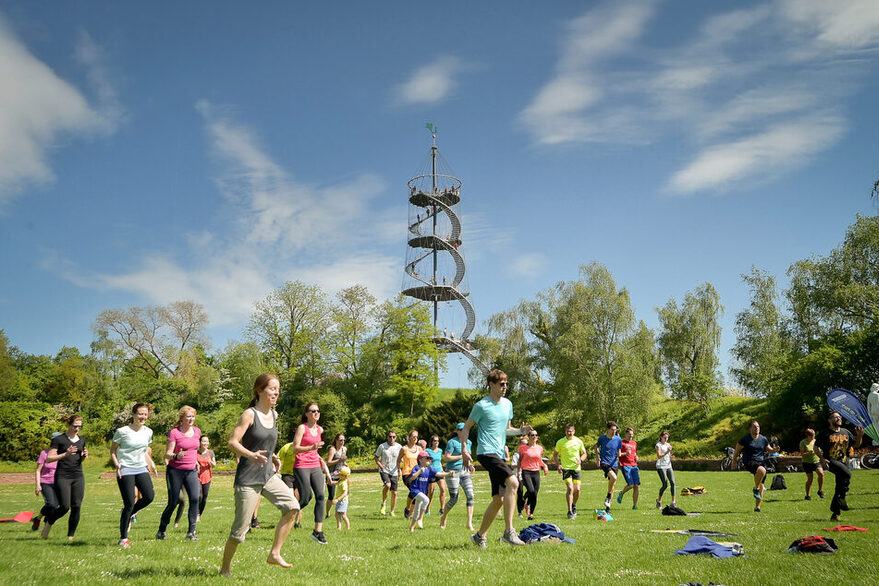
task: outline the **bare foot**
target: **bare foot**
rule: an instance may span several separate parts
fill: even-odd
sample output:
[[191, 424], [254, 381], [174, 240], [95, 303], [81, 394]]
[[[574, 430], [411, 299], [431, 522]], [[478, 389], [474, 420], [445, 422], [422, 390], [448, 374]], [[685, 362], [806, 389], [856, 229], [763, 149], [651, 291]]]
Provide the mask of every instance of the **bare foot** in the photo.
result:
[[284, 568], [291, 568], [293, 565], [285, 561], [280, 555], [270, 554], [266, 561], [267, 564], [278, 565]]
[[413, 524], [411, 527], [410, 525], [410, 532], [413, 532], [414, 533], [415, 528]]
[[446, 526], [445, 521], [442, 521], [440, 525], [440, 529], [445, 530], [446, 528]]
[[471, 525], [473, 524], [469, 525], [468, 526], [468, 531], [475, 531], [474, 527]]
[[230, 570], [225, 570], [221, 569], [219, 573], [220, 577], [230, 578], [232, 577], [231, 572]]

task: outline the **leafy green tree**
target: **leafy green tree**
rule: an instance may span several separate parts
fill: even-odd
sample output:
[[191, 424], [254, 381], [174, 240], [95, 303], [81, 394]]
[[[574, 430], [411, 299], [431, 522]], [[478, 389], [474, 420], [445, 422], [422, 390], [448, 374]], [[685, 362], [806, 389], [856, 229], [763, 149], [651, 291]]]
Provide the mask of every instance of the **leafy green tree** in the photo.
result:
[[252, 396], [253, 383], [258, 376], [269, 369], [257, 344], [250, 342], [232, 342], [218, 355], [219, 368], [223, 374], [221, 379], [224, 390], [228, 395], [228, 399], [242, 405], [248, 403]]
[[779, 297], [774, 277], [754, 267], [748, 275], [742, 275], [742, 279], [748, 284], [751, 291], [751, 299], [749, 307], [737, 314], [735, 327], [736, 339], [732, 352], [737, 362], [731, 369], [733, 376], [751, 395], [765, 397], [774, 394], [783, 384], [784, 375], [795, 356], [795, 344], [790, 329], [789, 321], [778, 305]]
[[719, 295], [711, 283], [705, 283], [692, 292], [688, 292], [680, 306], [675, 299], [669, 299], [665, 306], [657, 309], [661, 329], [658, 339], [663, 374], [673, 397], [698, 403], [708, 410], [710, 399], [718, 395], [722, 380], [717, 352], [721, 339], [721, 328], [719, 320], [723, 313]]
[[866, 217], [858, 215], [853, 225], [848, 227], [844, 241], [826, 257], [817, 256], [794, 263], [788, 271], [791, 282], [787, 295], [793, 314], [796, 336], [802, 350], [807, 351], [810, 344], [828, 334], [845, 333], [873, 324], [879, 319], [879, 217]]
[[598, 262], [580, 266], [580, 279], [561, 285], [547, 299], [546, 306], [553, 311], [532, 311], [540, 320], [533, 329], [543, 352], [542, 362], [552, 374], [555, 394], [565, 418], [573, 417], [593, 429], [600, 429], [607, 420], [616, 418], [638, 426], [646, 419], [651, 402], [658, 392], [653, 336], [644, 323], [636, 319], [627, 290], [618, 288], [609, 270]]
[[312, 387], [326, 371], [325, 367], [329, 353], [328, 349], [329, 339], [327, 332], [330, 326], [331, 308], [327, 301], [325, 292], [315, 285], [308, 285], [298, 281], [286, 283], [256, 303], [247, 330], [249, 336], [269, 358], [269, 364], [278, 371], [303, 369]]
[[333, 329], [331, 333], [331, 340], [333, 361], [339, 372], [344, 374], [348, 378], [356, 376], [359, 370], [363, 344], [370, 333], [374, 323], [374, 316], [376, 301], [375, 297], [369, 293], [368, 289], [361, 285], [355, 285], [340, 291], [337, 295], [337, 304], [332, 310]]
[[10, 346], [8, 338], [3, 330], [0, 328], [0, 401], [13, 401], [19, 399], [18, 374], [14, 364], [13, 358], [10, 354]]

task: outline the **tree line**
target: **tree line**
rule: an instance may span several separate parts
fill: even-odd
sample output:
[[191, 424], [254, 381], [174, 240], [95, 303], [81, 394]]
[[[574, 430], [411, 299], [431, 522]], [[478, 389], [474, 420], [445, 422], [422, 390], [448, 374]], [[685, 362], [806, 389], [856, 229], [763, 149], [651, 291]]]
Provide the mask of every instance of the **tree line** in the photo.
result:
[[[466, 415], [478, 391], [462, 391], [439, 402], [435, 367], [444, 368], [444, 355], [437, 351], [427, 306], [402, 298], [380, 301], [358, 284], [331, 295], [317, 286], [296, 281], [286, 283], [257, 302], [239, 341], [215, 351], [206, 334], [209, 317], [197, 301], [102, 311], [93, 322], [94, 339], [87, 354], [66, 346], [53, 356], [27, 354], [14, 347], [0, 329], [0, 459], [16, 460], [34, 457], [46, 442], [46, 429], [70, 412], [84, 414], [88, 438], [105, 442], [115, 428], [125, 423], [130, 405], [139, 400], [155, 405], [151, 426], [161, 435], [175, 423], [179, 407], [187, 403], [199, 410], [197, 423], [222, 449], [241, 409], [250, 399], [252, 382], [261, 372], [276, 372], [282, 380], [281, 432], [291, 434], [306, 402], [318, 401], [327, 433], [346, 432], [352, 454], [367, 456], [389, 428], [444, 434]], [[559, 283], [510, 309], [491, 316], [474, 343], [485, 363], [507, 372], [517, 396], [515, 416], [536, 424], [544, 435], [557, 436], [567, 421], [574, 421], [583, 432], [601, 430], [609, 418], [637, 427], [646, 421], [656, 401], [669, 397], [711, 408], [712, 402], [735, 384], [748, 395], [767, 399], [771, 426], [792, 429], [822, 419], [825, 391], [840, 386], [861, 394], [879, 377], [879, 218], [858, 216], [838, 246], [825, 256], [816, 255], [793, 263], [788, 270], [789, 287], [780, 292], [774, 276], [755, 267], [742, 277], [752, 293], [749, 305], [736, 315], [731, 382], [724, 379], [718, 354], [724, 308], [717, 290], [708, 282], [656, 308], [659, 327], [654, 331], [635, 315], [627, 288], [617, 285], [609, 269], [597, 262], [581, 266], [577, 280]], [[482, 371], [472, 370], [470, 379], [478, 390], [484, 386]]]

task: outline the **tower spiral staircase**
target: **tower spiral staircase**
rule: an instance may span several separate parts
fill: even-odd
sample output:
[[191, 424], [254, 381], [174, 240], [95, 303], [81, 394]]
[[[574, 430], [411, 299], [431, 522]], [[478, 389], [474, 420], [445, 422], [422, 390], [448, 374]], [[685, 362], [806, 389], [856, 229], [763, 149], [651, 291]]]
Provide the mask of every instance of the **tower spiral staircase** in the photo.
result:
[[[407, 276], [402, 294], [433, 304], [434, 342], [440, 350], [463, 354], [485, 373], [489, 369], [477, 356], [469, 339], [477, 323], [475, 310], [469, 298], [469, 290], [466, 283], [466, 266], [464, 258], [460, 252], [462, 227], [460, 218], [455, 208], [461, 201], [461, 180], [452, 174], [438, 150], [436, 143], [436, 127], [428, 125], [433, 141], [429, 157], [429, 168], [409, 179], [409, 215], [405, 272]], [[457, 322], [461, 327], [458, 336], [439, 320], [440, 305], [456, 303], [463, 309], [463, 323]]]

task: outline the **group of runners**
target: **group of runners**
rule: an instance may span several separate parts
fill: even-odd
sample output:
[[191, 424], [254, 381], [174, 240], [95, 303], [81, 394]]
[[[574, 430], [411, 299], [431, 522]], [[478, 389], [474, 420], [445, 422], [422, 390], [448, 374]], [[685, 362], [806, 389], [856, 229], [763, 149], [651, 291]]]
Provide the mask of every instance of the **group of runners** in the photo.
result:
[[[396, 516], [398, 484], [404, 482], [409, 491], [404, 509], [411, 532], [422, 526], [438, 486], [440, 527], [445, 529], [449, 511], [457, 505], [462, 489], [465, 495], [467, 528], [473, 532], [474, 496], [472, 476], [476, 460], [488, 473], [492, 493], [480, 525], [471, 536], [472, 543], [485, 549], [488, 531], [502, 510], [504, 527], [501, 540], [513, 546], [524, 545], [514, 527], [515, 512], [532, 520], [537, 507], [541, 470], [546, 476], [550, 459], [566, 484], [567, 518], [576, 519], [583, 465], [590, 453], [571, 423], [556, 443], [551, 458], [546, 458], [536, 430], [529, 425], [513, 426], [513, 407], [506, 395], [509, 383], [505, 372], [493, 369], [487, 376], [488, 394], [477, 402], [440, 451], [438, 436], [432, 436], [428, 446], [413, 429], [403, 444], [397, 442], [397, 434], [392, 430], [373, 456], [383, 483], [380, 513]], [[337, 528], [348, 527], [349, 472], [344, 433], [336, 435], [325, 459], [318, 454], [323, 445], [319, 405], [308, 403], [292, 441], [276, 452], [278, 441], [278, 415], [275, 408], [281, 391], [278, 376], [266, 372], [255, 379], [251, 404], [241, 415], [227, 443], [238, 459], [234, 483], [235, 517], [224, 550], [220, 573], [230, 577], [233, 557], [250, 529], [257, 526], [256, 513], [262, 496], [281, 511], [267, 563], [289, 568], [280, 551], [291, 529], [300, 526], [303, 507], [314, 500], [314, 527], [310, 538], [324, 545], [323, 521], [335, 506]], [[156, 539], [164, 539], [173, 513], [181, 498], [188, 497], [189, 512], [186, 540], [198, 541], [196, 527], [204, 510], [216, 461], [207, 437], [195, 426], [196, 410], [188, 405], [180, 409], [177, 424], [169, 433], [164, 454], [168, 502], [162, 513]], [[67, 432], [53, 435], [49, 449], [41, 453], [35, 475], [36, 493], [43, 496], [46, 504], [32, 522], [34, 531], [43, 523], [42, 537], [47, 539], [53, 525], [69, 512], [68, 540], [74, 539], [85, 487], [81, 463], [89, 456], [84, 439], [79, 435], [84, 419], [76, 414], [67, 419]], [[150, 505], [155, 498], [151, 476], [159, 476], [150, 446], [154, 432], [147, 426], [151, 406], [139, 402], [132, 408], [131, 423], [115, 431], [110, 451], [122, 500], [119, 546], [130, 547], [128, 534], [138, 512]], [[809, 500], [814, 473], [818, 475], [818, 496], [823, 498], [823, 470], [834, 473], [837, 483], [831, 505], [832, 520], [848, 509], [845, 498], [852, 474], [846, 462], [851, 449], [860, 447], [864, 430], [858, 427], [855, 435], [843, 427], [839, 412], [831, 412], [828, 429], [817, 434], [810, 428], [800, 446], [807, 478], [805, 499]], [[605, 434], [593, 445], [595, 460], [608, 482], [603, 506], [609, 513], [620, 471], [626, 484], [616, 494], [617, 504], [631, 490], [633, 509], [637, 509], [641, 481], [634, 430], [629, 426], [620, 438], [616, 421], [608, 421]], [[754, 477], [755, 512], [761, 511], [766, 473], [765, 459], [770, 443], [760, 432], [759, 422], [751, 421], [749, 432], [737, 444], [732, 464], [741, 456], [747, 469]], [[660, 486], [655, 506], [661, 509], [664, 492], [670, 488], [671, 504], [676, 505], [669, 433], [663, 429], [654, 447]], [[522, 436], [511, 463], [506, 443], [510, 436]], [[478, 429], [476, 454], [469, 436], [474, 424]]]

